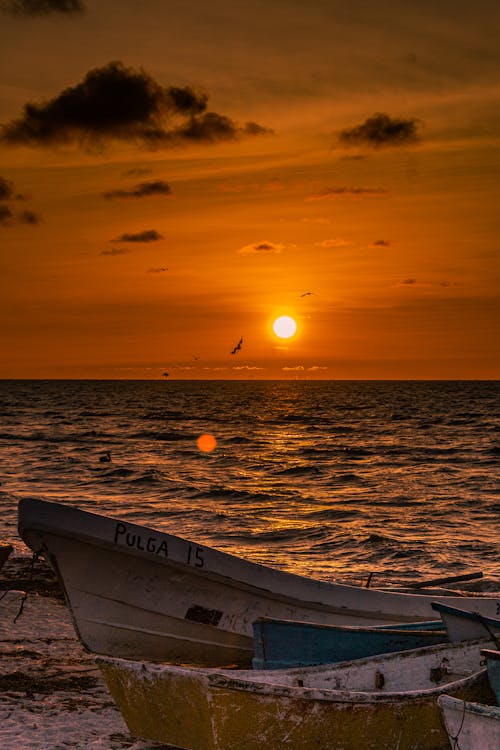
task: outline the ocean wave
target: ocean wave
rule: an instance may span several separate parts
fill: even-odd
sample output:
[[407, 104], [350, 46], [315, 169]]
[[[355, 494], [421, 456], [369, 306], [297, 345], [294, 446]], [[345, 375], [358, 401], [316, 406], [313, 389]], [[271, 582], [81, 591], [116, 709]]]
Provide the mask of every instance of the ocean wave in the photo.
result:
[[161, 441], [168, 442], [194, 440], [196, 436], [191, 433], [176, 431], [151, 431], [143, 430], [135, 433], [131, 433], [129, 436], [130, 439]]
[[278, 476], [287, 476], [292, 477], [299, 476], [309, 476], [307, 475], [315, 476], [319, 475], [323, 473], [322, 469], [312, 465], [304, 465], [300, 466], [294, 466], [282, 469], [276, 470], [273, 473]]
[[105, 470], [101, 470], [100, 476], [104, 478], [129, 478], [135, 474], [134, 470], [124, 467], [118, 467], [111, 469]]
[[230, 445], [241, 445], [239, 444], [246, 445], [255, 444], [255, 440], [251, 438], [237, 435], [235, 436], [224, 438], [224, 443]]
[[335, 521], [340, 520], [353, 519], [360, 515], [363, 511], [360, 509], [352, 509], [332, 508], [330, 509], [325, 509], [303, 513], [302, 517], [319, 522], [320, 521]]

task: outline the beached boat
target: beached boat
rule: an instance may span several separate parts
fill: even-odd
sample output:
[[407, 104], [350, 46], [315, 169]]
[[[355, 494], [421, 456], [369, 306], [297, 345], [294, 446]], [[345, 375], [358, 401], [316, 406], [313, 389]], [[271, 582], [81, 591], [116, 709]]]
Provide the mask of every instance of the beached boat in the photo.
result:
[[451, 747], [463, 750], [500, 750], [500, 652], [486, 649], [481, 651], [481, 655], [486, 658], [488, 680], [496, 698], [497, 705], [493, 706], [459, 699], [446, 694], [439, 697], [438, 702], [449, 738]]
[[213, 670], [96, 657], [110, 691], [132, 734], [146, 740], [153, 740], [189, 750], [325, 750], [446, 750], [448, 740], [436, 698], [445, 693], [465, 700], [494, 703], [484, 668], [480, 666], [483, 640], [461, 644], [442, 645], [326, 666], [274, 671]]
[[[203, 665], [250, 665], [253, 654], [252, 624], [259, 616], [326, 624], [386, 624], [427, 620], [433, 617], [432, 602], [440, 596], [395, 593], [310, 579], [257, 564], [178, 537], [121, 520], [83, 511], [67, 505], [25, 498], [19, 502], [19, 534], [28, 546], [45, 557], [59, 577], [80, 639], [88, 650], [102, 654]], [[493, 616], [500, 604], [500, 594], [496, 597], [444, 597], [449, 603]]]
[[449, 642], [458, 642], [469, 639], [476, 639], [484, 637], [488, 635], [496, 639], [497, 646], [500, 648], [500, 618], [487, 617], [478, 612], [469, 611], [456, 607], [450, 606], [441, 602], [433, 602], [432, 608], [440, 614], [442, 621], [447, 633]]
[[252, 665], [254, 669], [279, 669], [345, 661], [376, 655], [407, 650], [447, 642], [447, 635], [441, 620], [418, 623], [391, 625], [376, 627], [322, 625], [294, 621], [260, 618], [253, 623], [254, 645], [254, 654]]
[[438, 704], [441, 710], [444, 722], [449, 738], [449, 747], [461, 750], [500, 750], [500, 707], [462, 700], [448, 695], [443, 695], [438, 697]]

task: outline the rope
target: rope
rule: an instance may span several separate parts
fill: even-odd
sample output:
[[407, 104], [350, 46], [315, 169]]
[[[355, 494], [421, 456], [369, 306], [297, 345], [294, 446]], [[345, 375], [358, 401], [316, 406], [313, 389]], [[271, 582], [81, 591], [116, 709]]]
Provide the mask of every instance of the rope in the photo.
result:
[[[41, 550], [37, 550], [39, 551], [34, 552], [31, 559], [29, 569], [29, 577], [28, 582], [32, 584], [34, 573], [34, 567], [36, 562], [41, 554]], [[19, 618], [23, 613], [24, 605], [28, 597], [28, 592], [24, 591], [18, 611], [16, 615], [13, 620], [13, 623], [16, 623]], [[0, 601], [2, 601], [5, 596], [12, 591], [15, 590], [10, 588], [4, 591], [0, 596]]]
[[463, 706], [461, 722], [458, 731], [456, 735], [452, 735], [450, 731], [448, 731], [449, 737], [452, 743], [453, 750], [461, 750], [458, 739], [462, 731], [465, 719], [466, 709], [466, 704], [463, 700]]

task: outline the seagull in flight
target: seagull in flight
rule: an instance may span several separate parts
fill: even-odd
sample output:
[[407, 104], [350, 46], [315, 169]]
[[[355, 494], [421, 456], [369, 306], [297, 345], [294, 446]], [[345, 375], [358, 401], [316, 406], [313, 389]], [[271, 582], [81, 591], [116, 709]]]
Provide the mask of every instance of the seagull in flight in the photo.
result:
[[313, 295], [314, 293], [310, 291], [308, 291], [300, 295], [301, 298], [306, 296]]
[[241, 337], [238, 343], [233, 349], [231, 352], [232, 355], [236, 354], [241, 349], [243, 342], [243, 338]]

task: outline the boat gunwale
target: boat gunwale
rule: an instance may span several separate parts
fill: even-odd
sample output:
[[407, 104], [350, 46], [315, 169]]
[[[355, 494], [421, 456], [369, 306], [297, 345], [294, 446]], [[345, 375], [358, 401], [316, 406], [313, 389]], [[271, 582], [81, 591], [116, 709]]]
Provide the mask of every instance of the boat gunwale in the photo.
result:
[[341, 689], [330, 689], [298, 686], [284, 685], [277, 683], [255, 682], [218, 675], [207, 675], [210, 688], [225, 689], [250, 692], [275, 697], [292, 698], [296, 700], [309, 700], [347, 704], [393, 703], [423, 700], [436, 697], [449, 691], [457, 691], [466, 689], [486, 677], [487, 669], [483, 668], [466, 676], [428, 688], [422, 688], [418, 690], [382, 691], [376, 691]]
[[493, 719], [500, 720], [500, 706], [487, 704], [464, 700], [445, 693], [445, 694], [438, 696], [438, 702], [439, 706], [446, 710], [449, 709], [467, 713], [471, 713], [478, 716], [484, 716]]

